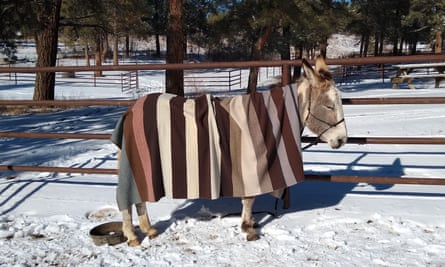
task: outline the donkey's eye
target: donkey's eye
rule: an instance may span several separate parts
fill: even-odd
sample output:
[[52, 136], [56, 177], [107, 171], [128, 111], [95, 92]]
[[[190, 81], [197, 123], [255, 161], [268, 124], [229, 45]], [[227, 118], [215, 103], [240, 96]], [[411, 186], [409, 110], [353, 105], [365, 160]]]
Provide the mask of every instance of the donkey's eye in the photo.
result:
[[325, 105], [326, 108], [330, 110], [334, 110], [335, 108], [335, 106], [333, 105]]

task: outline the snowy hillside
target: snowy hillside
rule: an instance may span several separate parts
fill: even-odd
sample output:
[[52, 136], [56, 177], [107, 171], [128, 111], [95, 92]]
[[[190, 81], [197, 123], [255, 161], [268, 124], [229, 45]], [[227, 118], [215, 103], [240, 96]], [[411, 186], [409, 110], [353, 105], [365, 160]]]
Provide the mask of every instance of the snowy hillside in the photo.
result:
[[358, 55], [360, 52], [360, 38], [356, 36], [350, 35], [337, 34], [333, 34], [328, 40], [327, 55], [328, 58], [341, 58], [348, 57], [352, 55]]

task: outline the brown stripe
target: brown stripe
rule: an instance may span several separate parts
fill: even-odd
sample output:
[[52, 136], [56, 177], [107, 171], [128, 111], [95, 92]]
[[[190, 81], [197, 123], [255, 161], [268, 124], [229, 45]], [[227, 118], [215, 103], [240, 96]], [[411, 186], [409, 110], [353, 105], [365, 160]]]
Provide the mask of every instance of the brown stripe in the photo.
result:
[[210, 153], [209, 140], [208, 115], [208, 111], [207, 100], [205, 95], [195, 98], [196, 119], [198, 134], [198, 147], [199, 169], [199, 190], [201, 198], [211, 198], [211, 192]]
[[272, 126], [265, 105], [262, 95], [258, 93], [254, 93], [250, 95], [250, 103], [252, 107], [248, 109], [248, 124], [257, 160], [257, 169], [258, 177], [254, 178], [259, 180], [260, 192], [269, 192], [273, 191], [274, 186], [271, 180], [274, 174], [274, 165], [277, 160], [276, 155], [275, 139]]
[[230, 143], [230, 159], [232, 163], [232, 174], [233, 192], [234, 196], [244, 196], [245, 189], [244, 188], [243, 176], [241, 163], [242, 159], [241, 149], [242, 145], [241, 131], [236, 122], [232, 118], [230, 121], [230, 135], [231, 137], [229, 141]]
[[[272, 89], [270, 92], [271, 101], [267, 103], [264, 103], [264, 98], [260, 95], [256, 95], [258, 105], [256, 108], [257, 110], [262, 108], [262, 117], [260, 123], [264, 137], [264, 143], [267, 149], [267, 154], [268, 164], [272, 185], [274, 189], [279, 189], [285, 187], [286, 185], [280, 163], [280, 158], [278, 157], [277, 148], [276, 137], [281, 137], [281, 132], [274, 133], [272, 124], [270, 120], [273, 119], [281, 122], [281, 115], [279, 111], [284, 109], [284, 105], [282, 97], [279, 93]], [[270, 118], [268, 113], [266, 109], [273, 105], [278, 112], [278, 118]]]
[[170, 100], [170, 105], [171, 141], [172, 147], [171, 151], [172, 173], [172, 184], [173, 196], [176, 198], [187, 198], [186, 159], [186, 149], [185, 122], [185, 118], [183, 112], [183, 107], [185, 102], [185, 98], [181, 97], [175, 97]]
[[[149, 94], [144, 103], [143, 109], [136, 112], [143, 112], [144, 120], [142, 124], [145, 132], [149, 150], [149, 153], [151, 157], [151, 181], [153, 189], [153, 196], [148, 196], [148, 201], [156, 201], [165, 195], [162, 179], [161, 180], [162, 174], [161, 163], [159, 147], [158, 138], [158, 133], [156, 125], [156, 121], [157, 115], [156, 103], [158, 98], [160, 94]], [[142, 164], [147, 164], [146, 162], [142, 162]]]
[[[154, 112], [145, 113], [146, 107], [153, 107], [152, 102], [156, 102], [156, 95], [142, 98], [127, 112], [124, 123], [124, 129], [126, 145], [126, 153], [132, 169], [132, 174], [135, 180], [142, 201], [158, 201], [164, 194], [162, 182], [157, 179], [157, 173], [161, 173], [157, 159], [158, 159], [156, 151], [158, 147], [157, 142], [157, 138], [153, 138], [157, 143], [150, 143], [142, 145], [138, 142], [144, 142], [140, 140], [154, 140], [146, 137], [152, 136], [151, 131], [153, 127], [145, 127], [141, 130], [139, 130], [141, 126], [146, 126], [145, 122], [147, 118], [142, 116], [145, 114], [157, 114]], [[148, 146], [148, 151], [143, 151], [143, 149], [147, 149]], [[137, 138], [136, 135], [143, 135]]]
[[[281, 172], [283, 173], [284, 183], [288, 186], [295, 184], [296, 182], [292, 169], [288, 160], [285, 144], [283, 140], [282, 131], [282, 124], [279, 117], [279, 113], [275, 104], [269, 104], [267, 107], [267, 111], [271, 119], [270, 121], [272, 125], [275, 136], [276, 147], [277, 151], [277, 156], [279, 160], [280, 164]], [[267, 103], [273, 102], [271, 95], [271, 91], [263, 93], [263, 97]], [[287, 107], [288, 103], [286, 98], [283, 95], [285, 102], [286, 110], [289, 111]], [[298, 138], [299, 136], [299, 130], [298, 132]], [[292, 109], [289, 110], [292, 111]]]
[[221, 100], [217, 99], [214, 102], [216, 115], [215, 114], [218, 125], [218, 129], [220, 137], [221, 161], [221, 196], [233, 196], [232, 170], [232, 163], [230, 155], [230, 142], [231, 138], [230, 131], [230, 116], [227, 109], [222, 105]]
[[245, 191], [245, 183], [244, 179], [243, 166], [245, 162], [243, 161], [242, 148], [243, 144], [242, 141], [242, 129], [238, 123], [234, 118], [234, 114], [243, 114], [245, 117], [245, 109], [242, 105], [242, 101], [245, 96], [237, 96], [224, 101], [224, 105], [225, 104], [230, 116], [229, 126], [230, 130], [230, 139], [227, 141], [230, 142], [230, 157], [232, 169], [232, 174], [231, 174], [233, 186], [233, 196], [246, 196]]
[[[146, 177], [142, 166], [141, 159], [138, 154], [137, 149], [138, 145], [136, 143], [136, 139], [134, 136], [133, 125], [132, 127], [133, 119], [133, 111], [131, 108], [125, 115], [124, 125], [125, 151], [132, 170], [132, 174], [135, 179], [137, 186], [141, 199], [149, 200], [148, 193], [150, 188], [144, 180], [140, 181], [135, 178], [139, 177]], [[130, 179], [132, 178], [127, 176], [123, 179]]]
[[[299, 146], [300, 146], [299, 142], [297, 143], [299, 136], [295, 136], [292, 128], [291, 123], [298, 123], [297, 121], [291, 122], [288, 114], [285, 108], [283, 106], [283, 112], [282, 116], [280, 120], [282, 124], [282, 134], [286, 149], [287, 153], [287, 158], [293, 171], [293, 174], [297, 181], [302, 181], [304, 178], [302, 159]], [[293, 104], [291, 107], [287, 106], [287, 108], [295, 108]], [[291, 95], [286, 96], [291, 98]], [[293, 118], [295, 120], [299, 118]], [[283, 100], [283, 98], [280, 99]], [[298, 112], [298, 110], [295, 111]]]
[[[228, 137], [224, 141], [229, 148], [229, 153], [221, 155], [225, 157], [227, 163], [230, 162], [230, 166], [231, 168], [226, 171], [230, 172], [229, 176], [222, 178], [228, 187], [229, 183], [226, 179], [230, 179], [232, 186], [231, 190], [233, 196], [244, 196], [245, 189], [244, 184], [242, 173], [242, 161], [241, 148], [242, 144], [241, 139], [241, 129], [232, 117], [232, 112], [236, 111], [231, 109], [235, 98], [239, 98], [243, 96], [238, 96], [234, 98], [225, 99], [220, 102], [225, 112], [227, 112], [228, 120], [228, 124], [224, 128], [229, 131]], [[240, 112], [238, 109], [236, 112]]]

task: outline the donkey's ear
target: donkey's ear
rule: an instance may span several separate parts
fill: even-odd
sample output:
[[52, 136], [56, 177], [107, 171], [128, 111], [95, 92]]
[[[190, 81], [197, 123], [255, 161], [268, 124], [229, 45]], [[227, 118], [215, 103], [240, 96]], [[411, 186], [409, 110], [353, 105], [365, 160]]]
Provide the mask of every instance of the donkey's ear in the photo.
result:
[[326, 64], [323, 56], [322, 55], [318, 55], [316, 59], [315, 65], [315, 69], [316, 73], [318, 73], [320, 77], [326, 80], [332, 80], [332, 76]]
[[310, 64], [306, 59], [302, 59], [303, 73], [306, 78], [312, 83], [314, 83], [318, 81], [318, 79], [317, 75], [314, 70]]

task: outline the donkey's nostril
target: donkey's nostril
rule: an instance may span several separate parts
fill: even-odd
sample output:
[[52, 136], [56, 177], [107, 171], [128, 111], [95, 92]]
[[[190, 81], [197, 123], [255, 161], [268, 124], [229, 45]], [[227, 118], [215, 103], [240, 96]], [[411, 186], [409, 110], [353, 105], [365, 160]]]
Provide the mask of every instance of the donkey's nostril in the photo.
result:
[[338, 139], [337, 143], [338, 141], [338, 147], [342, 146], [344, 142], [344, 140], [340, 138], [341, 139]]
[[338, 141], [338, 147], [340, 147], [344, 145], [344, 143], [345, 145], [347, 141], [347, 137], [342, 137], [344, 138], [339, 138]]
[[335, 149], [339, 148], [346, 143], [346, 139], [344, 138], [340, 138], [336, 139], [331, 139], [330, 143], [329, 141], [331, 147]]

